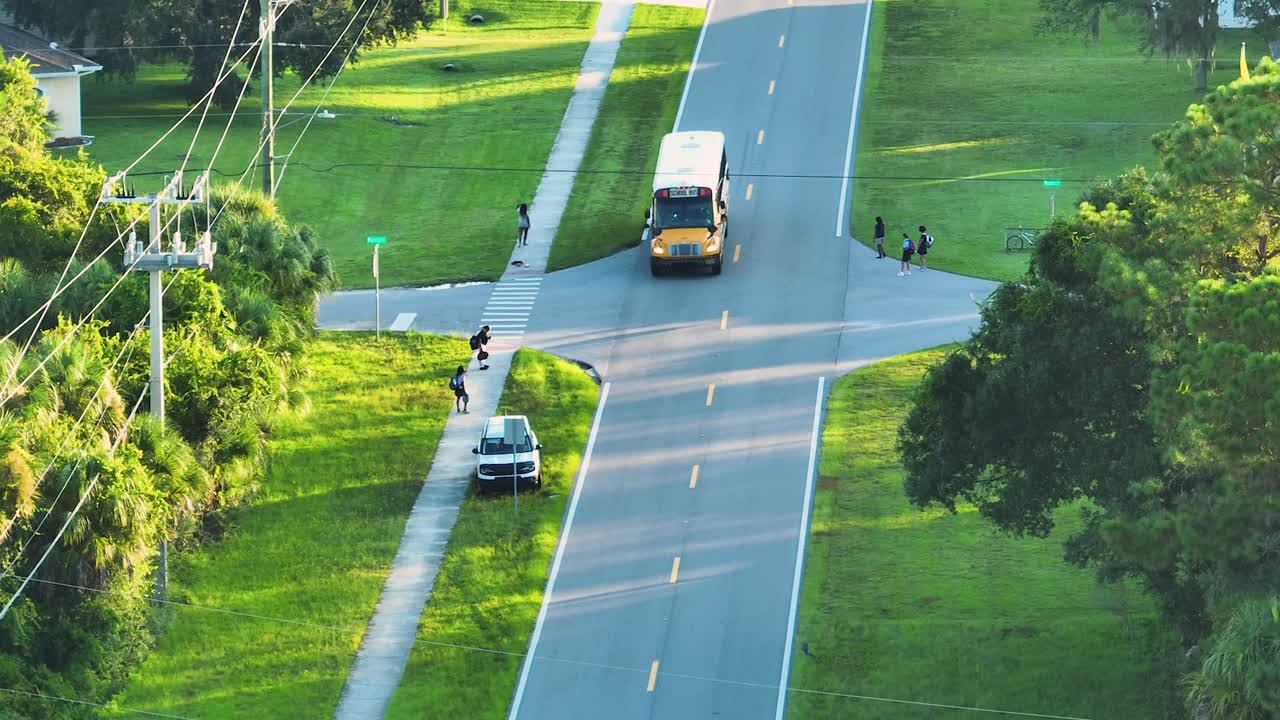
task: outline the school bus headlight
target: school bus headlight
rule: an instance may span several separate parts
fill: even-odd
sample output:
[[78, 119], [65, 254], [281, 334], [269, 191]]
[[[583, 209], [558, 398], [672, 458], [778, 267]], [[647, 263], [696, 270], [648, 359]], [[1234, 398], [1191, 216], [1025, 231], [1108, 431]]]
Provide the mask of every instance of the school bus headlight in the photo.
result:
[[652, 253], [657, 255], [661, 255], [665, 254], [665, 249], [660, 245], [655, 243], [652, 247]]
[[720, 238], [716, 237], [713, 237], [706, 242], [704, 253], [713, 253], [718, 251], [720, 246]]

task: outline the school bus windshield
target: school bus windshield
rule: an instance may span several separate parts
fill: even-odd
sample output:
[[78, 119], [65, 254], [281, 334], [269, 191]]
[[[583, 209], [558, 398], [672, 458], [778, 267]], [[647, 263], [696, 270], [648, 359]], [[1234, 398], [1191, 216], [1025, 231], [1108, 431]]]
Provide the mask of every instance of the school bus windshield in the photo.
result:
[[656, 227], [661, 228], [708, 228], [716, 225], [713, 203], [711, 197], [665, 198], [658, 197], [656, 201]]

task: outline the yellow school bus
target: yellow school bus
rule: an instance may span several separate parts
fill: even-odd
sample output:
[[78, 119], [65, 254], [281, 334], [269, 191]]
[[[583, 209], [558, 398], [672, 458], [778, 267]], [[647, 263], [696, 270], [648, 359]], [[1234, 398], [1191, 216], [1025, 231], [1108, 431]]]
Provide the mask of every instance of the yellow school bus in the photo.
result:
[[708, 267], [713, 275], [720, 275], [723, 263], [723, 251], [728, 233], [728, 216], [729, 176], [724, 136], [721, 132], [700, 131], [672, 133], [664, 137], [656, 167], [651, 206], [646, 212], [651, 272], [655, 277], [675, 265]]

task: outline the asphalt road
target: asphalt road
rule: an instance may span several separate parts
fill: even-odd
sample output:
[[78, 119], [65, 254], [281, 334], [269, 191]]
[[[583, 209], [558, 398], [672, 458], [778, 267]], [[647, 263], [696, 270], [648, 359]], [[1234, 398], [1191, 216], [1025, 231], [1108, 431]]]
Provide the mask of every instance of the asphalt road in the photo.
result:
[[[552, 285], [580, 298], [579, 318], [618, 313], [581, 323], [582, 346], [550, 329], [540, 341], [536, 321], [527, 341], [595, 363], [612, 385], [588, 474], [516, 714], [521, 719], [774, 718], [791, 614], [792, 592], [821, 377], [830, 379], [841, 367], [962, 336], [974, 319], [968, 288], [985, 294], [987, 284], [923, 272], [899, 279], [892, 260], [875, 261], [862, 252], [857, 264], [876, 279], [861, 293], [851, 283], [850, 243], [834, 236], [842, 186], [839, 180], [766, 177], [770, 175], [840, 175], [844, 168], [866, 8], [863, 1], [744, 0], [716, 3], [680, 121], [680, 130], [716, 129], [727, 133], [734, 184], [728, 250], [742, 249], [721, 277], [650, 277], [641, 251], [619, 257], [625, 290], [616, 309], [595, 307], [594, 296], [582, 286]], [[875, 311], [863, 324], [847, 325], [849, 304]], [[591, 328], [616, 328], [604, 352]], [[936, 304], [922, 288], [935, 281], [947, 301]], [[913, 284], [910, 301], [900, 294], [908, 282]]]
[[[775, 718], [787, 652], [797, 555], [802, 536], [816, 415], [834, 378], [879, 359], [964, 338], [978, 320], [976, 303], [995, 287], [989, 282], [932, 271], [897, 278], [897, 265], [836, 234], [865, 19], [865, 0], [718, 0], [714, 6], [681, 117], [681, 130], [720, 130], [728, 136], [733, 188], [727, 262], [722, 276], [650, 276], [643, 248], [547, 276], [522, 342], [594, 365], [611, 387], [534, 652], [512, 714], [520, 720]], [[415, 311], [418, 331], [469, 332], [476, 325], [491, 285], [445, 289], [383, 291], [383, 317]], [[321, 304], [320, 325], [325, 328], [371, 328], [372, 296], [344, 292]], [[928, 222], [929, 218], [887, 218], [891, 232]], [[769, 175], [820, 175], [822, 179], [782, 178]], [[867, 231], [873, 218], [854, 218]], [[943, 237], [933, 254], [947, 252]]]

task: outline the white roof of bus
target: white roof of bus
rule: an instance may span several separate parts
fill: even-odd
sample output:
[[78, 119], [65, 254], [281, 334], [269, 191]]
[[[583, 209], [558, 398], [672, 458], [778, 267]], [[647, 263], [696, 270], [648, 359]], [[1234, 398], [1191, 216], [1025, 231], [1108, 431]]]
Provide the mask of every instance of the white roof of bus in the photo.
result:
[[666, 188], [689, 186], [714, 187], [718, 179], [720, 162], [724, 151], [724, 134], [712, 131], [670, 133], [663, 138], [655, 171], [654, 191]]

